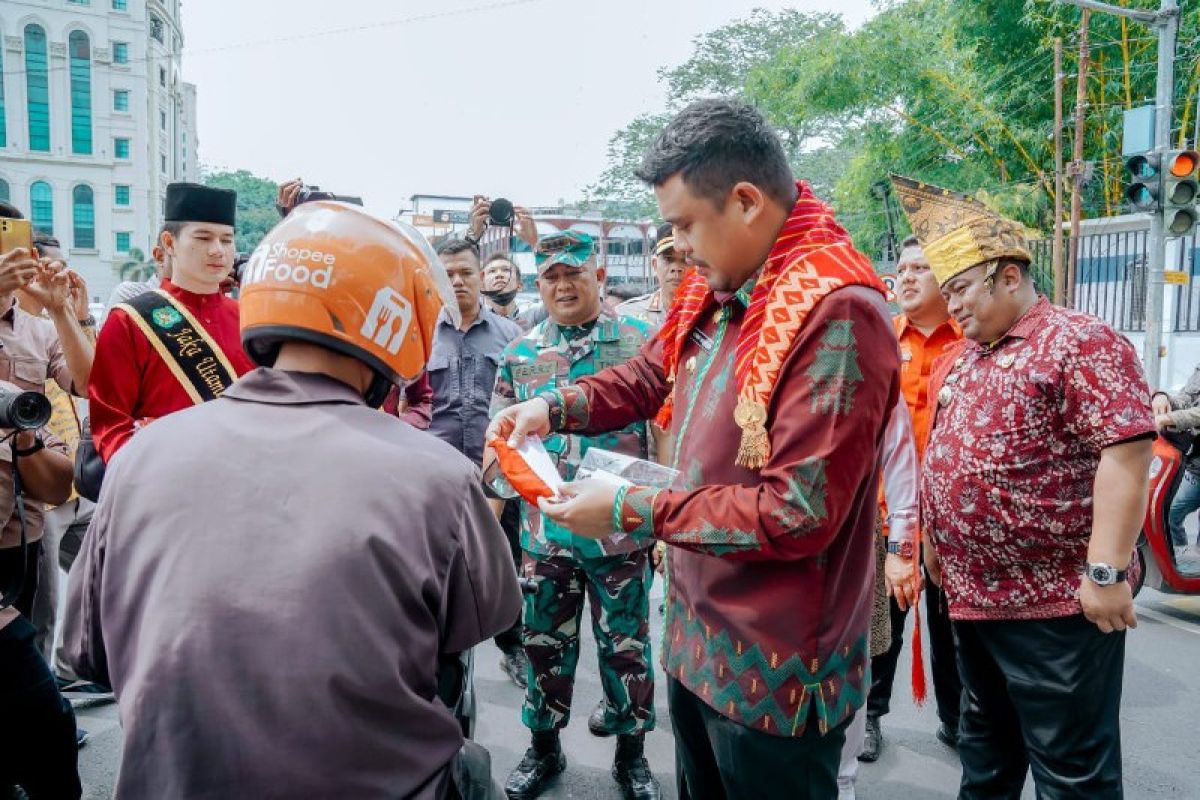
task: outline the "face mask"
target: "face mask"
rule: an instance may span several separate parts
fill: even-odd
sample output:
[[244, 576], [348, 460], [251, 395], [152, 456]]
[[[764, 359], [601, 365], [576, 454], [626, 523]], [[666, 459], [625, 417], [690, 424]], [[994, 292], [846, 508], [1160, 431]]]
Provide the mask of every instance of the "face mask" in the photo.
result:
[[481, 293], [498, 306], [502, 308], [507, 307], [514, 299], [519, 291], [515, 289], [507, 292], [495, 291], [489, 291], [485, 290]]

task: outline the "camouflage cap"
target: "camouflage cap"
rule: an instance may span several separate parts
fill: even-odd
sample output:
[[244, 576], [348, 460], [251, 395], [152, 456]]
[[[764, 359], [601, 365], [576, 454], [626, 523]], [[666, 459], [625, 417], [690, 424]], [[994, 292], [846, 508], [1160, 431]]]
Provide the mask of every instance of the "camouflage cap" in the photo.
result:
[[538, 276], [556, 264], [578, 267], [586, 265], [595, 254], [595, 241], [589, 234], [569, 229], [540, 237], [535, 255], [535, 262]]

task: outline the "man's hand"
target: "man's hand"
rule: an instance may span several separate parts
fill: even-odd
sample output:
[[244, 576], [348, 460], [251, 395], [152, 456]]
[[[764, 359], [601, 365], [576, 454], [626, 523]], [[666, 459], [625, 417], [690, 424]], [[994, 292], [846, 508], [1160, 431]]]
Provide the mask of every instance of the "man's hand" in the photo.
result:
[[83, 276], [72, 270], [68, 270], [70, 298], [69, 302], [77, 320], [81, 322], [91, 316], [87, 283]]
[[560, 496], [565, 499], [557, 501], [539, 498], [539, 508], [548, 518], [577, 535], [593, 539], [602, 539], [613, 535], [612, 508], [619, 487], [607, 482], [591, 479], [565, 484], [560, 488]]
[[1081, 581], [1077, 596], [1085, 617], [1105, 634], [1137, 627], [1131, 587], [1127, 581], [1122, 581], [1110, 586], [1099, 586], [1085, 575]]
[[510, 447], [517, 448], [529, 434], [544, 438], [551, 433], [548, 402], [540, 398], [535, 398], [509, 407], [500, 412], [490, 423], [485, 434], [485, 442], [489, 442], [496, 438], [506, 438]]
[[928, 578], [934, 585], [940, 588], [942, 587], [942, 573], [939, 559], [931, 543], [927, 542], [923, 548], [923, 561]]
[[0, 294], [7, 294], [19, 288], [26, 287], [38, 274], [40, 268], [39, 261], [30, 249], [18, 248], [0, 256]]
[[468, 235], [478, 241], [482, 236], [488, 224], [491, 203], [490, 199], [482, 195], [474, 195], [472, 207], [469, 213], [469, 222]]
[[1154, 395], [1151, 402], [1152, 412], [1156, 417], [1164, 414], [1168, 414], [1172, 411], [1170, 400], [1166, 395], [1160, 393]]
[[1174, 422], [1170, 413], [1156, 413], [1154, 419], [1156, 427], [1160, 431], [1164, 431], [1174, 426]]
[[895, 599], [899, 608], [905, 610], [916, 602], [921, 579], [918, 574], [913, 560], [896, 553], [888, 553], [885, 560], [884, 575], [887, 590]]
[[536, 251], [538, 240], [538, 234], [535, 222], [530, 211], [523, 207], [514, 207], [516, 233], [518, 237]]
[[297, 178], [279, 185], [278, 191], [276, 205], [281, 216], [285, 216], [293, 210], [300, 193], [303, 187], [303, 182], [301, 178]]
[[664, 574], [666, 559], [666, 542], [658, 541], [650, 550], [650, 557], [652, 568], [660, 575]]
[[23, 288], [32, 298], [45, 307], [50, 314], [62, 313], [67, 310], [72, 312], [70, 292], [70, 273], [62, 261], [52, 261], [43, 258], [39, 263], [36, 278]]

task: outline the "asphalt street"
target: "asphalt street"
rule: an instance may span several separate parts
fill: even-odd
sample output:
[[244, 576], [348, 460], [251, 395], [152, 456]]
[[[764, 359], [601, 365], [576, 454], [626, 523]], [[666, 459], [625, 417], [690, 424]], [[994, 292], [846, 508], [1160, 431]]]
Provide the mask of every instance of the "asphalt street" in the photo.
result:
[[[1139, 627], [1128, 636], [1122, 719], [1127, 798], [1200, 798], [1200, 760], [1197, 756], [1196, 726], [1200, 718], [1200, 597], [1171, 597], [1146, 589], [1138, 599]], [[907, 652], [898, 672], [891, 713], [884, 720], [885, 748], [878, 763], [860, 765], [858, 798], [938, 800], [955, 797], [960, 772], [955, 753], [935, 739], [936, 715], [931, 704], [919, 709], [909, 702]], [[548, 798], [619, 798], [609, 772], [615, 743], [589, 735], [585, 720], [601, 694], [591, 627], [585, 623], [584, 648], [579, 664], [573, 721], [562, 737], [568, 760], [568, 770], [544, 796]], [[477, 649], [475, 682], [479, 703], [477, 739], [492, 752], [494, 774], [501, 782], [522, 756], [529, 739], [518, 718], [522, 694], [498, 668], [499, 653], [489, 642]], [[114, 704], [78, 705], [79, 723], [89, 730], [92, 739], [80, 754], [86, 799], [110, 797], [122, 740]], [[659, 728], [647, 737], [647, 756], [669, 799], [676, 797], [673, 769], [673, 744], [663, 692], [658, 692]], [[662, 622], [655, 612], [652, 619], [657, 643]], [[1026, 784], [1025, 797], [1034, 798], [1032, 782]], [[662, 590], [656, 586], [654, 609]]]

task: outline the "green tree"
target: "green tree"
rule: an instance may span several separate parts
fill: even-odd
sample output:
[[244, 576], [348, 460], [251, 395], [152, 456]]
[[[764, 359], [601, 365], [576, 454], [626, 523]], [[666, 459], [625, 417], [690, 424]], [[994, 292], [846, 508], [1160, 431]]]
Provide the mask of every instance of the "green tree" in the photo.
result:
[[[631, 176], [645, 148], [673, 111], [692, 98], [707, 94], [742, 95], [760, 108], [781, 135], [797, 175], [811, 182], [817, 195], [830, 200], [862, 249], [873, 253], [888, 221], [881, 198], [872, 189], [892, 171], [977, 194], [989, 205], [1037, 230], [1054, 226], [1053, 136], [1054, 132], [1053, 40], [1064, 40], [1066, 151], [1070, 154], [1080, 11], [1052, 0], [880, 0], [878, 14], [854, 31], [846, 28], [838, 15], [761, 12], [697, 38], [694, 55], [682, 65], [659, 72], [671, 103], [660, 113], [641, 115], [614, 136], [609, 147], [609, 165], [594, 191], [620, 197], [636, 196], [641, 185]], [[1092, 174], [1083, 195], [1085, 217], [1121, 213], [1124, 184], [1120, 147], [1122, 113], [1127, 109], [1153, 101], [1156, 51], [1152, 30], [1104, 13], [1091, 15], [1084, 152]], [[1180, 145], [1191, 138], [1200, 83], [1200, 3], [1183, 3], [1180, 29], [1173, 132]], [[1121, 5], [1157, 8], [1157, 0], [1117, 0]]]
[[[829, 13], [809, 13], [793, 10], [774, 12], [756, 9], [748, 17], [695, 37], [693, 55], [681, 65], [659, 69], [658, 80], [665, 88], [668, 100], [665, 110], [638, 115], [610, 139], [607, 152], [608, 164], [597, 183], [588, 189], [587, 198], [615, 201], [614, 208], [639, 211], [638, 216], [656, 216], [657, 207], [652, 194], [634, 175], [643, 154], [674, 113], [693, 100], [708, 96], [734, 96], [743, 94], [749, 76], [756, 67], [789, 48], [800, 48], [843, 30], [840, 16]], [[801, 128], [781, 128], [780, 133], [793, 160], [802, 159], [802, 146], [810, 132]]]
[[281, 219], [275, 206], [278, 187], [275, 182], [254, 175], [247, 170], [206, 172], [201, 179], [205, 185], [237, 191], [237, 216], [235, 230], [235, 244], [239, 252], [250, 253], [258, 243]]
[[156, 272], [156, 263], [151, 259], [147, 259], [142, 251], [137, 248], [131, 248], [125, 261], [116, 267], [116, 271], [121, 281], [143, 282], [149, 280]]

